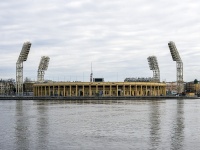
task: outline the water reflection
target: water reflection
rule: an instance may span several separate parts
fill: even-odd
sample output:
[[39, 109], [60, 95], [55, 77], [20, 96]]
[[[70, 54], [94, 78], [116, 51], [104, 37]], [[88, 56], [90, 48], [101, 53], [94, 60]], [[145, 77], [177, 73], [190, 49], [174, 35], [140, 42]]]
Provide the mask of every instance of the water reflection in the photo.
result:
[[150, 104], [150, 112], [149, 116], [150, 124], [150, 139], [151, 149], [157, 149], [159, 146], [161, 140], [160, 121], [160, 107], [159, 102], [155, 101], [152, 101]]
[[[188, 120], [184, 116], [190, 112], [190, 117], [198, 114], [192, 114], [192, 106], [185, 105], [183, 100], [166, 101], [158, 100], [160, 101], [140, 100], [136, 101], [124, 100], [125, 101], [117, 100], [87, 100], [83, 101], [75, 100], [69, 101], [61, 100], [41, 101], [37, 101], [16, 101], [16, 108], [14, 113], [15, 121], [13, 133], [15, 138], [15, 149], [19, 150], [24, 149], [48, 149], [53, 147], [56, 149], [73, 149], [77, 149], [79, 148], [86, 149], [90, 146], [90, 149], [108, 149], [112, 147], [119, 147], [119, 149], [143, 149], [184, 149], [188, 141], [186, 138], [191, 139], [191, 134], [187, 136], [184, 124]], [[102, 143], [108, 147], [100, 147]], [[196, 132], [194, 127], [191, 132]], [[6, 114], [8, 112], [4, 111], [2, 115]], [[10, 124], [10, 128], [13, 128], [13, 124]], [[191, 106], [191, 110], [186, 108]]]
[[40, 105], [44, 104], [47, 105], [62, 104], [76, 104], [80, 105], [83, 104], [81, 105], [88, 104], [107, 104], [111, 105], [116, 104], [125, 104], [130, 105], [128, 104], [138, 105], [136, 104], [140, 105], [145, 104], [145, 105], [150, 101], [148, 100], [47, 100], [43, 101], [39, 100], [34, 100], [34, 101], [36, 105]]
[[183, 148], [184, 138], [184, 127], [185, 129], [184, 124], [184, 101], [182, 100], [177, 100], [177, 102], [176, 115], [174, 120], [173, 123], [171, 135], [171, 149], [181, 149]]
[[48, 117], [49, 117], [48, 113], [48, 109], [47, 104], [49, 104], [45, 102], [41, 102], [37, 104], [40, 104], [38, 105], [37, 106], [37, 125], [36, 123], [37, 129], [37, 136], [36, 134], [37, 140], [36, 149], [45, 149], [48, 144], [48, 136], [49, 132], [48, 127], [49, 123], [48, 125]]
[[16, 150], [29, 149], [29, 135], [30, 137], [29, 128], [29, 121], [27, 115], [27, 110], [23, 110], [25, 109], [23, 105], [23, 101], [19, 101], [21, 100], [17, 101], [16, 102], [16, 107], [15, 120], [16, 118], [15, 127], [15, 137], [16, 141], [15, 141], [16, 143], [15, 144]]

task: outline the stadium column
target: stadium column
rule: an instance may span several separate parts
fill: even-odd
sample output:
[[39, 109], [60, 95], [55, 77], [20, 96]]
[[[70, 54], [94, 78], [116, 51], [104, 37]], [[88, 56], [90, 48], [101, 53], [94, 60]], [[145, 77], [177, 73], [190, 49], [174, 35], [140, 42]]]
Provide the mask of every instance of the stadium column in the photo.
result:
[[105, 93], [105, 85], [103, 83], [103, 93], [102, 93], [104, 97]]
[[148, 95], [147, 86], [146, 84], [146, 91], [145, 96], [147, 96]]
[[125, 96], [125, 85], [123, 83], [123, 96]]
[[155, 96], [155, 86], [154, 84], [153, 89], [152, 96]]
[[76, 97], [78, 93], [78, 86], [76, 84]]
[[98, 85], [96, 85], [96, 93], [98, 93]]
[[63, 96], [65, 96], [65, 84], [64, 87]]
[[91, 84], [89, 84], [89, 96], [91, 96], [91, 90], [92, 92], [91, 88]]
[[71, 84], [70, 86], [70, 90], [69, 93], [70, 91], [69, 96], [71, 96]]
[[83, 95], [84, 97], [85, 90], [84, 89], [84, 85], [82, 86], [83, 90]]
[[60, 96], [60, 86], [58, 84], [58, 89], [57, 96]]
[[138, 94], [137, 88], [137, 84], [134, 86], [136, 87], [136, 91], [135, 96], [139, 95]]
[[45, 96], [47, 96], [46, 93], [46, 85], [45, 88]]
[[131, 83], [130, 85], [129, 88], [130, 86], [129, 92], [130, 97], [131, 95]]
[[55, 94], [54, 89], [54, 84], [53, 86], [53, 96], [55, 96], [55, 95], [54, 92]]
[[110, 85], [110, 97], [111, 95], [112, 89], [112, 85]]
[[50, 94], [51, 90], [50, 92], [50, 86], [48, 86], [49, 91], [49, 95], [47, 96], [50, 96], [51, 92]]
[[118, 83], [116, 86], [117, 91], [116, 92], [118, 97]]
[[40, 90], [39, 93], [40, 91], [40, 96], [42, 96], [42, 86], [40, 86]]
[[140, 91], [140, 96], [144, 95], [143, 94], [142, 90], [142, 86], [141, 84]]
[[38, 85], [37, 90], [38, 96], [40, 96], [39, 93], [39, 87]]
[[160, 86], [160, 95], [163, 95], [163, 88], [164, 87]]

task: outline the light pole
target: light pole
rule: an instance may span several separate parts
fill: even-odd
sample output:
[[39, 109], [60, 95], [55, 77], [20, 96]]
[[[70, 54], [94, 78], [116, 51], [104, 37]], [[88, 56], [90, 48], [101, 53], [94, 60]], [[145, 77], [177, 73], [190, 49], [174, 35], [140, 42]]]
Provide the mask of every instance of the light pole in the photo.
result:
[[48, 68], [48, 66], [50, 58], [47, 56], [42, 56], [38, 67], [38, 72], [37, 81], [40, 82], [44, 82], [44, 76], [45, 72]]
[[177, 91], [178, 93], [182, 93], [184, 91], [183, 80], [183, 63], [180, 56], [178, 51], [176, 47], [174, 42], [170, 41], [168, 44], [170, 51], [173, 61], [176, 61], [177, 77]]
[[30, 50], [31, 44], [30, 42], [25, 42], [23, 45], [23, 46], [17, 61], [16, 64], [16, 92], [18, 96], [21, 95], [23, 95], [23, 62], [26, 61]]
[[160, 72], [157, 60], [157, 57], [155, 56], [150, 56], [146, 59], [148, 60], [150, 70], [153, 70], [153, 81], [156, 82], [160, 82]]

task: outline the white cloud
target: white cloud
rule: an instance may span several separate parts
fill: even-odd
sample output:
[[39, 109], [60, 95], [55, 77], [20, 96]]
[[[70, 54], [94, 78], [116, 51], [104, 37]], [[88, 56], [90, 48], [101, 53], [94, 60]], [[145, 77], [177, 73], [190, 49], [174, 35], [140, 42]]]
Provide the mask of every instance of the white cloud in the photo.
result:
[[156, 55], [157, 57], [161, 72], [161, 79], [168, 81], [172, 81], [176, 80], [176, 66], [171, 57], [167, 43], [171, 40], [175, 42], [184, 63], [184, 81], [190, 81], [197, 78], [200, 71], [198, 61], [200, 54], [200, 46], [199, 42], [200, 36], [199, 32], [200, 22], [199, 11], [200, 2], [196, 0], [184, 0], [180, 2], [179, 0], [160, 1], [138, 0], [134, 1], [128, 0], [114, 0], [110, 1], [102, 0], [39, 0], [30, 1], [22, 0], [19, 1], [9, 0], [0, 3], [0, 41], [1, 62], [0, 69], [1, 73], [0, 78], [15, 78], [15, 65], [23, 44], [27, 39], [33, 43], [27, 60], [24, 64], [24, 75], [34, 79], [37, 77], [37, 69], [41, 56], [46, 55], [50, 57], [50, 63], [45, 75], [46, 78], [64, 80], [80, 78], [79, 80], [89, 81], [90, 67], [91, 62], [93, 62], [94, 77], [102, 76], [107, 81], [122, 81], [126, 77], [147, 77], [152, 76], [152, 72], [148, 67], [147, 57], [151, 55]]

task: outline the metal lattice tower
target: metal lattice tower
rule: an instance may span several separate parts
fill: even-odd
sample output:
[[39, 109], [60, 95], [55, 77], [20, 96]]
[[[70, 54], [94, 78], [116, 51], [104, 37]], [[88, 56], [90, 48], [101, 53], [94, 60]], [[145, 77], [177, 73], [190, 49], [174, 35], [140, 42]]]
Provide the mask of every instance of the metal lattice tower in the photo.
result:
[[148, 60], [150, 70], [153, 70], [153, 81], [156, 82], [160, 82], [160, 72], [157, 60], [157, 57], [155, 56], [150, 56], [146, 59]]
[[184, 91], [183, 78], [183, 63], [180, 56], [178, 51], [176, 47], [174, 42], [170, 41], [168, 44], [171, 54], [173, 61], [176, 61], [177, 77], [177, 91], [178, 93], [182, 93]]
[[31, 44], [30, 42], [25, 42], [23, 45], [23, 46], [17, 61], [16, 64], [16, 94], [19, 95], [23, 95], [23, 62], [26, 61], [30, 50]]
[[38, 69], [38, 73], [37, 80], [39, 82], [44, 82], [44, 75], [46, 70], [47, 70], [50, 58], [47, 56], [42, 56], [40, 62]]

